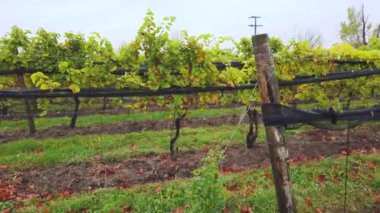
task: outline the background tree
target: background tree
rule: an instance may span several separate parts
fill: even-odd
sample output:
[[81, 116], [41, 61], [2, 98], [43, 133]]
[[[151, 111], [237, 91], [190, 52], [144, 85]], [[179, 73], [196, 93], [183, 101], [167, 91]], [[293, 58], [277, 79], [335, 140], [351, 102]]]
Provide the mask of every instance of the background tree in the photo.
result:
[[360, 11], [357, 10], [353, 7], [348, 8], [347, 13], [348, 22], [341, 22], [340, 36], [342, 40], [342, 41], [347, 42], [351, 44], [356, 47], [357, 47], [368, 44], [367, 39], [370, 30], [372, 25], [368, 21], [368, 16], [365, 15], [364, 9], [364, 5], [362, 5], [362, 7]]
[[297, 36], [296, 40], [300, 42], [304, 41], [308, 41], [309, 44], [312, 49], [314, 49], [322, 46], [322, 36], [319, 34], [309, 31], [308, 31], [304, 33], [300, 32]]
[[374, 37], [379, 38], [380, 38], [380, 24], [378, 24], [377, 28], [374, 30], [373, 35]]

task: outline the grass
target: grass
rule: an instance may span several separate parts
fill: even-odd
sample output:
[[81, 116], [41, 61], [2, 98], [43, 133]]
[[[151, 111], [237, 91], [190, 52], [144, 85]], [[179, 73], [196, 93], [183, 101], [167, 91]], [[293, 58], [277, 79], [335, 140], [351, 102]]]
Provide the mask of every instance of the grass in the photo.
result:
[[[262, 168], [238, 174], [217, 175], [211, 186], [221, 185], [222, 190], [214, 191], [212, 187], [207, 187], [200, 189], [196, 189], [208, 180], [207, 173], [195, 178], [187, 180], [178, 180], [167, 182], [163, 184], [151, 184], [139, 186], [128, 189], [104, 189], [93, 192], [87, 192], [68, 197], [59, 197], [50, 201], [39, 199], [26, 202], [24, 209], [17, 209], [21, 212], [37, 212], [43, 210], [47, 212], [78, 212], [82, 211], [95, 212], [122, 212], [127, 209], [131, 209], [135, 212], [169, 212], [180, 209], [193, 213], [194, 208], [205, 200], [212, 199], [210, 205], [219, 202], [232, 212], [239, 212], [243, 207], [250, 208], [255, 212], [277, 212], [274, 188], [270, 175], [270, 169]], [[344, 190], [344, 177], [345, 159], [343, 157], [336, 159], [326, 159], [306, 163], [302, 165], [291, 166], [291, 177], [293, 185], [293, 190], [297, 203], [298, 212], [315, 212], [319, 209], [323, 212], [341, 212], [343, 208]], [[373, 184], [380, 181], [373, 177], [375, 171], [370, 165], [380, 166], [380, 156], [376, 154], [366, 155], [355, 154], [350, 157], [350, 178], [348, 182], [348, 208], [350, 212], [370, 212], [374, 205], [372, 198], [380, 186]], [[210, 192], [209, 196], [201, 197], [204, 191]], [[213, 171], [210, 166], [205, 165], [206, 171]], [[42, 204], [37, 210], [36, 203]], [[217, 197], [208, 197], [216, 193]]]
[[[16, 170], [22, 170], [39, 167], [51, 166], [63, 164], [86, 162], [92, 161], [96, 154], [101, 154], [103, 160], [109, 161], [154, 153], [159, 154], [167, 153], [168, 151], [171, 130], [163, 130], [161, 131], [151, 131], [135, 132], [124, 134], [103, 134], [77, 135], [58, 138], [37, 139], [33, 138], [27, 138], [14, 141], [8, 143], [0, 144], [0, 164], [5, 164]], [[232, 125], [223, 125], [215, 127], [181, 128], [180, 136], [176, 143], [180, 151], [196, 150], [200, 150], [206, 146], [209, 147], [220, 145], [229, 145], [244, 144], [246, 139], [246, 134], [248, 127], [245, 123], [238, 126]], [[286, 135], [291, 136], [310, 129], [306, 126], [298, 129], [290, 130], [286, 130]], [[259, 125], [258, 143], [264, 141], [265, 133], [263, 126]]]
[[[93, 125], [117, 123], [129, 121], [159, 120], [164, 120], [168, 119], [170, 115], [170, 111], [156, 111], [152, 112], [133, 112], [121, 114], [114, 115], [106, 114], [102, 114], [82, 116], [78, 116], [77, 122], [77, 126], [81, 126], [84, 127]], [[208, 109], [197, 109], [189, 111], [189, 113], [187, 117], [191, 118], [214, 117], [225, 115], [239, 115], [244, 112], [244, 107], [239, 107], [237, 108], [230, 108]], [[42, 130], [47, 128], [56, 126], [69, 125], [71, 118], [67, 116], [63, 117], [57, 117], [47, 118], [45, 117], [35, 118], [35, 122], [37, 130]], [[0, 132], [4, 132], [9, 131], [20, 129], [28, 129], [27, 120], [2, 120], [0, 123]]]
[[[60, 138], [37, 139], [29, 138], [16, 141], [4, 144], [0, 144], [0, 164], [6, 164], [10, 167], [16, 169], [27, 169], [35, 167], [81, 162], [86, 162], [91, 161], [95, 154], [101, 153], [104, 160], [111, 160], [152, 153], [160, 154], [168, 152], [169, 141], [171, 130], [165, 130], [163, 131], [150, 131], [112, 135], [103, 134], [99, 135], [79, 135]], [[206, 127], [198, 128], [182, 128], [180, 137], [177, 142], [180, 151], [193, 150], [198, 150], [205, 146], [232, 144], [243, 144], [245, 140], [246, 125], [240, 125], [239, 127], [233, 126]], [[263, 140], [264, 132], [261, 131], [258, 140]]]

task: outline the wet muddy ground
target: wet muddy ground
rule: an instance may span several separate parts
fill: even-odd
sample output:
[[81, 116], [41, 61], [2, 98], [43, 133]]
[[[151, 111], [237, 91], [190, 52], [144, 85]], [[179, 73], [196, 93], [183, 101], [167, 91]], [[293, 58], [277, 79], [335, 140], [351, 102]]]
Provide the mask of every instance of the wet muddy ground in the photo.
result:
[[[192, 171], [201, 165], [201, 160], [207, 153], [207, 148], [201, 151], [179, 152], [178, 157], [176, 161], [171, 161], [167, 154], [159, 155], [154, 154], [126, 159], [110, 162], [104, 162], [97, 160], [90, 162], [35, 169], [26, 171], [14, 171], [8, 168], [4, 169], [0, 169], [0, 185], [12, 186], [16, 192], [26, 195], [40, 195], [67, 190], [75, 192], [92, 190], [107, 187], [114, 187], [127, 188], [137, 184], [141, 184], [159, 182], [180, 178], [187, 178], [192, 177]], [[290, 153], [290, 162], [296, 163], [300, 161], [315, 159], [319, 159], [323, 157], [336, 156], [346, 153], [346, 131], [311, 130], [288, 139], [287, 141]], [[266, 143], [260, 143], [251, 149], [241, 146], [225, 147], [225, 159], [221, 164], [221, 170], [227, 172], [239, 172], [254, 168], [269, 166], [268, 152]], [[351, 130], [350, 145], [351, 149], [361, 150], [363, 152], [376, 152], [380, 147], [380, 131], [375, 127], [364, 126]]]

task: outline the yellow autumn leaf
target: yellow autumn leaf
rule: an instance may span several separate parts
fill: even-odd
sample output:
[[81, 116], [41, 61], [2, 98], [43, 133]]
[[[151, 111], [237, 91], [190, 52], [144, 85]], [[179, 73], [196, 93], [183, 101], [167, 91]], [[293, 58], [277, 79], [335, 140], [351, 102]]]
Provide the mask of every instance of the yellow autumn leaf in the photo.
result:
[[73, 93], [79, 93], [80, 91], [80, 87], [79, 86], [75, 84], [71, 84], [69, 87], [70, 91], [71, 89]]
[[41, 90], [48, 90], [49, 88], [50, 87], [46, 84], [41, 84], [40, 87]]

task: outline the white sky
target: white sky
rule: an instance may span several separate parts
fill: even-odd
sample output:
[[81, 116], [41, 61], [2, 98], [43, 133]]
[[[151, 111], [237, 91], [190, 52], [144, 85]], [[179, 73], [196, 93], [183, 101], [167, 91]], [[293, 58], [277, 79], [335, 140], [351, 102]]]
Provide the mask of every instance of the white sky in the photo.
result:
[[80, 32], [88, 35], [95, 30], [111, 41], [115, 47], [134, 38], [138, 29], [142, 23], [148, 8], [154, 11], [157, 21], [166, 16], [176, 16], [177, 19], [172, 29], [173, 33], [183, 30], [187, 30], [191, 34], [211, 33], [217, 36], [231, 36], [237, 39], [253, 35], [253, 29], [246, 25], [253, 23], [247, 17], [254, 15], [263, 17], [258, 23], [265, 25], [258, 31], [267, 33], [271, 36], [279, 37], [285, 40], [307, 32], [313, 32], [321, 35], [325, 46], [329, 46], [333, 43], [339, 41], [339, 26], [341, 21], [346, 20], [346, 11], [349, 6], [354, 6], [359, 9], [363, 2], [371, 23], [380, 23], [380, 0], [241, 0], [228, 1], [222, 0], [86, 0], [1, 0], [0, 15], [0, 35], [7, 33], [13, 25], [34, 31], [40, 27], [50, 31], [61, 33], [68, 31]]

